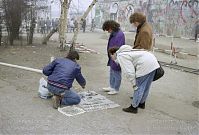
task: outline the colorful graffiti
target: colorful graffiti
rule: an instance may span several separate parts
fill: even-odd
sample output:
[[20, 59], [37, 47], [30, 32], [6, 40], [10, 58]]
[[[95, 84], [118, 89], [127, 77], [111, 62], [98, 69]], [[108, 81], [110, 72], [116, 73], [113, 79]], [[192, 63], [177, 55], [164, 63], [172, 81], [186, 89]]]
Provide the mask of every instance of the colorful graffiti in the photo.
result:
[[[168, 35], [188, 37], [192, 37], [193, 36], [193, 32], [194, 24], [199, 17], [199, 0], [126, 0], [118, 1], [114, 0], [110, 3], [106, 2], [99, 2], [96, 6], [96, 12], [99, 11], [103, 12], [101, 21], [96, 21], [98, 22], [98, 26], [101, 26], [104, 20], [111, 19], [113, 19], [117, 21], [121, 24], [122, 28], [127, 31], [131, 29], [131, 25], [129, 22], [129, 16], [133, 13], [137, 11], [139, 12], [143, 12], [147, 17], [148, 22], [153, 26], [154, 33]], [[111, 13], [111, 7], [115, 3], [117, 3], [117, 10], [116, 14], [114, 11], [114, 16], [113, 18], [113, 13]]]

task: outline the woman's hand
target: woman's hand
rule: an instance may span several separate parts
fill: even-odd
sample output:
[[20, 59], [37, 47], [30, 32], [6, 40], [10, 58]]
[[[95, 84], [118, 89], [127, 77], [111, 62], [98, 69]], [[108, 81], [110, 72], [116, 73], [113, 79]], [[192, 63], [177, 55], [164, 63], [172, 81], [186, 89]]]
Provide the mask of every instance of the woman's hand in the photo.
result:
[[111, 59], [114, 61], [115, 61], [117, 57], [116, 58], [116, 53], [112, 54], [110, 54]]

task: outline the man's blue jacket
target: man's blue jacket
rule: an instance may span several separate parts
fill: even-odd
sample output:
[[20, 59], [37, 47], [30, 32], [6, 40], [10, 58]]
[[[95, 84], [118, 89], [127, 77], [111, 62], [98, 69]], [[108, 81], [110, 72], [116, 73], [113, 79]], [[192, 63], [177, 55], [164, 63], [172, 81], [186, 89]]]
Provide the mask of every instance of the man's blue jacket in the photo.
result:
[[[81, 86], [85, 86], [86, 85], [86, 81], [82, 75], [81, 72], [81, 68], [79, 64], [74, 61], [71, 60], [67, 58], [58, 58], [56, 59], [48, 65], [43, 68], [43, 74], [47, 76], [48, 76], [48, 82], [52, 82], [56, 84], [56, 83], [64, 86], [68, 87], [69, 90], [71, 88], [75, 78]], [[58, 86], [60, 85], [55, 85]]]

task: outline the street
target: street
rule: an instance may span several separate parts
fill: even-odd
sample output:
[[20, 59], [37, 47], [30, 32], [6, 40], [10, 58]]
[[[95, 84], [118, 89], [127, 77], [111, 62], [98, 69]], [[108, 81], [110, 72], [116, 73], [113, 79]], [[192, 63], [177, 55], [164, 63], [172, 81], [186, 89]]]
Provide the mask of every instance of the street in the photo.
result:
[[[193, 101], [199, 101], [199, 82], [198, 75], [185, 72], [166, 67], [163, 67], [165, 71], [164, 77], [153, 83], [150, 92], [146, 105], [146, 109], [139, 109], [137, 114], [126, 113], [121, 110], [130, 105], [131, 101], [130, 97], [133, 93], [132, 87], [123, 74], [122, 82], [119, 94], [115, 95], [109, 95], [102, 91], [102, 87], [107, 87], [109, 80], [109, 67], [106, 66], [107, 60], [106, 47], [109, 34], [99, 31], [92, 33], [93, 32], [79, 33], [77, 41], [79, 44], [83, 44], [88, 48], [96, 51], [100, 54], [90, 53], [80, 53], [80, 61], [78, 62], [82, 68], [82, 72], [87, 81], [86, 90], [92, 90], [104, 96], [121, 106], [115, 108], [86, 113], [71, 117], [66, 116], [53, 109], [51, 99], [45, 100], [38, 97], [39, 79], [45, 75], [8, 67], [0, 66], [0, 126], [0, 134], [82, 134], [87, 134], [130, 135], [155, 135], [195, 135], [199, 134], [199, 108], [192, 106]], [[49, 45], [41, 45], [41, 35], [36, 35], [37, 39], [32, 46], [0, 46], [0, 61], [12, 64], [41, 69], [50, 62], [50, 56], [61, 57], [67, 56], [64, 51], [59, 52], [58, 43], [58, 34], [56, 33], [50, 40]], [[198, 55], [199, 43], [185, 39], [174, 39], [174, 46], [178, 47], [183, 52], [189, 53], [188, 55], [177, 58], [177, 64], [187, 67], [198, 69], [199, 62]], [[169, 49], [171, 42], [171, 38], [165, 37], [160, 37], [156, 39], [156, 48]], [[158, 60], [170, 63], [172, 57], [168, 54], [157, 51], [154, 53]], [[134, 34], [129, 32], [126, 35], [127, 44], [133, 44]], [[67, 32], [67, 39], [70, 40], [74, 34]], [[77, 83], [73, 87], [79, 87]]]

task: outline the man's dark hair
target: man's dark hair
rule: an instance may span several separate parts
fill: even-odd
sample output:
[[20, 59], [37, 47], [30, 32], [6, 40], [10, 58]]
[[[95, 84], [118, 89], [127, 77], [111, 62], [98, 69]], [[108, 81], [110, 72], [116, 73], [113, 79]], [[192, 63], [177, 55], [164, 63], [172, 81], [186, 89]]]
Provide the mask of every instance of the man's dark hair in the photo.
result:
[[66, 57], [67, 58], [74, 61], [75, 60], [79, 60], [79, 55], [77, 51], [70, 51]]
[[108, 51], [112, 56], [115, 52], [116, 54], [117, 49], [118, 50], [120, 49], [117, 47], [113, 47], [109, 49]]
[[120, 24], [113, 20], [108, 20], [104, 22], [102, 28], [104, 31], [108, 31], [110, 29], [114, 31], [115, 32], [119, 30], [120, 28]]

